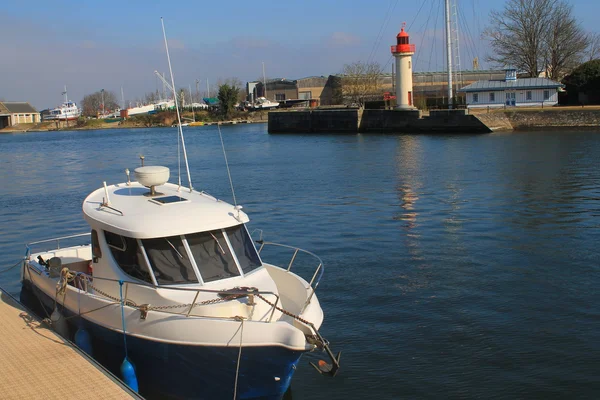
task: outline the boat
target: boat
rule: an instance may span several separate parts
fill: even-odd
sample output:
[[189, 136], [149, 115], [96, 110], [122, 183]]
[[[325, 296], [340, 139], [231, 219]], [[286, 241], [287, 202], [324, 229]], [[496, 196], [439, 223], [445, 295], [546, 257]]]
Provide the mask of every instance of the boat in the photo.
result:
[[258, 97], [255, 101], [255, 102], [251, 104], [249, 108], [253, 110], [265, 110], [278, 108], [280, 104], [277, 102], [272, 101], [264, 97]]
[[[330, 358], [311, 365], [321, 374], [333, 376], [338, 372], [340, 355], [335, 356], [319, 332], [324, 316], [316, 292], [324, 270], [323, 262], [315, 254], [297, 247], [264, 241], [262, 231], [255, 242], [247, 227], [249, 217], [236, 202], [230, 204], [192, 186], [181, 122], [178, 115], [180, 135], [189, 187], [182, 185], [180, 173], [177, 183], [170, 183], [170, 168], [158, 165], [146, 165], [143, 156], [131, 179], [130, 170], [125, 170], [127, 180], [113, 184], [104, 183], [84, 199], [82, 208], [89, 232], [29, 243], [23, 264], [21, 300], [26, 304], [38, 305], [53, 327], [116, 373], [120, 370], [123, 379], [131, 388], [154, 397], [187, 398], [281, 399], [287, 390], [302, 354], [315, 351], [324, 352]], [[269, 248], [276, 251], [271, 254], [287, 254], [284, 264], [274, 263], [265, 255]], [[300, 269], [298, 261], [302, 256], [313, 262], [301, 264], [311, 269]]]
[[50, 120], [69, 121], [78, 119], [81, 114], [81, 110], [77, 106], [75, 102], [68, 100], [67, 89], [65, 85], [65, 91], [62, 93], [65, 97], [64, 102], [60, 106], [53, 109], [50, 109], [48, 113], [43, 116], [43, 120]]

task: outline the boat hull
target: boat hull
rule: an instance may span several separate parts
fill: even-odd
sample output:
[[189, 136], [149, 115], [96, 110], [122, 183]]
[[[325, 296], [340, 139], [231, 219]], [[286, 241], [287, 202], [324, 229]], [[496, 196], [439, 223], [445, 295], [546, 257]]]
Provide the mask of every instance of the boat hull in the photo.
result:
[[[128, 357], [135, 367], [141, 395], [147, 398], [208, 399], [233, 398], [239, 349], [234, 343], [227, 347], [207, 346], [167, 343], [126, 335]], [[288, 389], [297, 364], [303, 352], [277, 346], [242, 347], [238, 373], [237, 392], [237, 399], [281, 399]], [[119, 377], [119, 368], [125, 356], [124, 338], [122, 333], [111, 330], [89, 321], [58, 305], [62, 315], [67, 318], [69, 331], [67, 334], [72, 341], [77, 328], [84, 327], [88, 332], [92, 340], [92, 350], [94, 358]], [[23, 281], [21, 301], [42, 316], [51, 313], [54, 306], [54, 300], [28, 281]]]

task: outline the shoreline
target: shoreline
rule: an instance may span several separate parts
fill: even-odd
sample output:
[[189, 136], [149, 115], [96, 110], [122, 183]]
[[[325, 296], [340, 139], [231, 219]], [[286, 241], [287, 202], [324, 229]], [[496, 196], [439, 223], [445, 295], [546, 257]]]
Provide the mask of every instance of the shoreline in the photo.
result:
[[[99, 130], [124, 129], [160, 128], [178, 127], [175, 125], [155, 125], [149, 126], [141, 124], [130, 124], [118, 122], [111, 122], [94, 125], [74, 126], [56, 128], [54, 123], [45, 123], [53, 125], [50, 127], [45, 126], [39, 127], [40, 124], [22, 124], [14, 128], [12, 127], [8, 127], [0, 130], [0, 134], [40, 132], [53, 132], [76, 131]], [[252, 120], [227, 120], [229, 121], [206, 122], [202, 125], [191, 126], [192, 128], [205, 126], [220, 125], [255, 124], [268, 122], [265, 120], [254, 121]], [[31, 126], [24, 126], [22, 125], [33, 125]]]

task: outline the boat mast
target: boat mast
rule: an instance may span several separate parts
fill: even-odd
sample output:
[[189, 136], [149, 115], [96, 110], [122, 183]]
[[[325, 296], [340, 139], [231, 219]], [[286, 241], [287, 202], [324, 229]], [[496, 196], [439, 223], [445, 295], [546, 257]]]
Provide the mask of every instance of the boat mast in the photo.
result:
[[[172, 70], [169, 52], [168, 45], [164, 23], [162, 16], [161, 18], [161, 22], [163, 33], [169, 68], [171, 80], [171, 84], [174, 98], [174, 102], [176, 110], [178, 122], [178, 126], [179, 136], [181, 140], [181, 145], [183, 152], [184, 160], [186, 168], [189, 185], [190, 192], [194, 191], [193, 190], [189, 168], [186, 149], [182, 130], [181, 119], [179, 108], [178, 99], [175, 87], [174, 78]], [[181, 174], [179, 171], [179, 187], [181, 187]], [[179, 160], [178, 162], [179, 166], [180, 164]]]
[[207, 87], [207, 98], [210, 98], [209, 82], [208, 78], [207, 77], [206, 81]]
[[125, 105], [124, 96], [123, 88], [121, 85], [121, 100], [122, 106], [121, 104], [122, 109], [125, 109]]
[[265, 69], [264, 62], [262, 62], [263, 76], [263, 86], [264, 84], [263, 93], [265, 98], [267, 99], [267, 95], [266, 80]]
[[65, 97], [65, 101], [63, 102], [67, 103], [68, 101], [67, 88], [66, 84], [64, 87], [64, 91], [63, 93]]
[[448, 84], [448, 105], [449, 109], [452, 109], [453, 90], [452, 65], [452, 45], [450, 23], [450, 7], [449, 0], [445, 0], [445, 10], [446, 28], [445, 26], [446, 34], [447, 60]]
[[193, 122], [195, 122], [195, 115], [194, 106], [194, 102], [192, 97], [191, 84], [187, 85], [189, 86], [190, 102], [192, 107], [193, 117]]

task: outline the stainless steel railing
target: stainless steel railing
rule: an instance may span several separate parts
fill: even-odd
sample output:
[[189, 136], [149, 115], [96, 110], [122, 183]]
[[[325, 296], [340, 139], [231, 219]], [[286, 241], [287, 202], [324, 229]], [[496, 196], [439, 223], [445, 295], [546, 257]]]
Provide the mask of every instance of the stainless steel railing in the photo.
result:
[[309, 283], [309, 285], [312, 289], [302, 310], [303, 311], [310, 302], [319, 284], [323, 274], [324, 270], [323, 262], [320, 257], [309, 251], [296, 247], [278, 243], [270, 242], [259, 240], [258, 242], [260, 246], [258, 250], [259, 255], [265, 246], [271, 246], [289, 249], [293, 251], [291, 258], [288, 264], [287, 271], [290, 272], [299, 253], [303, 253], [308, 255], [314, 258], [318, 263], [316, 268]]

